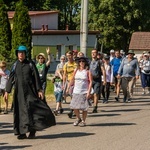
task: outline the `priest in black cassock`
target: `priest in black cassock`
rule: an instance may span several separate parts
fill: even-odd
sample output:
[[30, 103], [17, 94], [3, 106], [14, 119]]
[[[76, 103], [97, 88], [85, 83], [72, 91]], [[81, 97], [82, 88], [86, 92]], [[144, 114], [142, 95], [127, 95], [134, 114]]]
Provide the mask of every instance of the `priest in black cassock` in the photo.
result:
[[37, 69], [34, 63], [34, 62], [27, 60], [26, 55], [27, 57], [27, 50], [26, 46], [22, 45], [20, 45], [16, 51], [16, 55], [18, 59], [14, 64], [12, 68], [6, 88], [6, 91], [4, 97], [6, 100], [8, 97], [8, 93], [10, 93], [12, 89], [13, 85], [14, 87], [14, 95], [13, 99], [14, 113], [14, 134], [19, 136], [16, 137], [19, 139], [26, 139], [27, 137], [26, 133], [30, 132], [28, 138], [31, 139], [35, 138], [35, 135], [36, 131], [39, 131], [54, 125], [56, 124], [54, 115], [53, 114], [51, 110], [47, 104], [43, 93], [39, 76]]

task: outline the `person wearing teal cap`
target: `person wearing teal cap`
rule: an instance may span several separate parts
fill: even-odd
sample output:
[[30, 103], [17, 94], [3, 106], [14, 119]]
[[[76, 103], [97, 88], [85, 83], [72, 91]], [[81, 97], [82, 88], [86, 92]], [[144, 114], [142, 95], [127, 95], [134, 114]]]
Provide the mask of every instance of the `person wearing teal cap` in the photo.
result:
[[28, 138], [31, 139], [35, 138], [35, 132], [46, 128], [56, 124], [55, 122], [55, 118], [52, 112], [47, 104], [45, 103], [44, 98], [44, 93], [43, 93], [41, 84], [38, 72], [34, 62], [27, 60], [26, 56], [28, 51], [27, 47], [23, 45], [20, 45], [16, 50], [16, 55], [18, 59], [17, 60], [13, 66], [6, 87], [6, 91], [4, 95], [4, 99], [8, 99], [8, 95], [11, 91], [13, 86], [14, 86], [14, 94], [13, 98], [14, 112], [14, 134], [19, 136], [16, 137], [20, 140], [21, 139], [26, 139], [27, 137], [26, 135], [29, 131], [29, 135]]

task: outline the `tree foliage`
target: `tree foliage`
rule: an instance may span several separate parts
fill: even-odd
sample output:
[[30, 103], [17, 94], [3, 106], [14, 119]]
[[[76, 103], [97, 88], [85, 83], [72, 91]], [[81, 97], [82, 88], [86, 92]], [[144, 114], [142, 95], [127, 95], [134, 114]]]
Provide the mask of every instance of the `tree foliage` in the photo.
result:
[[102, 40], [100, 41], [104, 43], [105, 47], [106, 48], [110, 49], [111, 48], [115, 48], [127, 50], [128, 48], [129, 43], [131, 35], [134, 31], [142, 31], [149, 28], [147, 28], [147, 25], [142, 24], [146, 19], [149, 23], [150, 19], [149, 18], [145, 19], [143, 18], [148, 13], [145, 11], [143, 12], [146, 1], [138, 0], [135, 1], [131, 0], [91, 0], [90, 8], [89, 21], [89, 28], [99, 30], [103, 36]]
[[11, 39], [12, 37], [10, 25], [9, 21], [6, 7], [3, 1], [4, 0], [0, 0], [0, 59], [8, 61], [6, 60], [10, 60], [9, 59], [11, 48]]
[[[123, 49], [127, 51], [130, 40], [131, 34], [136, 31], [149, 31], [150, 29], [150, 17], [149, 19], [150, 13], [150, 0], [94, 0], [89, 0], [89, 10], [88, 14], [89, 30], [99, 30], [102, 36], [100, 37], [102, 37], [99, 41], [99, 42], [104, 44], [104, 48], [107, 49], [112, 49], [110, 48], [119, 49]], [[58, 20], [59, 22], [58, 24], [60, 29], [62, 30], [66, 28], [66, 25], [69, 25], [69, 29], [80, 29], [80, 18], [81, 0], [38, 0], [34, 1], [28, 0], [23, 0], [24, 4], [28, 7], [29, 10], [58, 10], [60, 11]], [[9, 8], [9, 10], [14, 10], [15, 6], [15, 3], [20, 0], [5, 0], [5, 2]]]
[[24, 5], [22, 1], [21, 1], [17, 3], [16, 6], [13, 25], [12, 36], [12, 40], [13, 56], [15, 53], [16, 48], [20, 45], [24, 45], [27, 46], [28, 50], [28, 58], [31, 59], [31, 52], [32, 46], [31, 48], [32, 36], [31, 25], [30, 18], [29, 16], [27, 7], [25, 6]]

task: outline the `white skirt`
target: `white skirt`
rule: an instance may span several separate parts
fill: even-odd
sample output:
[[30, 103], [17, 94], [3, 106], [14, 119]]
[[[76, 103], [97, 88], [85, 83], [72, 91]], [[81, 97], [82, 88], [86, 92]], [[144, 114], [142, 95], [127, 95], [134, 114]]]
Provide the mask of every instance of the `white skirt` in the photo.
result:
[[72, 109], [77, 109], [87, 111], [89, 107], [89, 104], [87, 99], [86, 98], [86, 94], [75, 94], [73, 93], [70, 105], [71, 110]]

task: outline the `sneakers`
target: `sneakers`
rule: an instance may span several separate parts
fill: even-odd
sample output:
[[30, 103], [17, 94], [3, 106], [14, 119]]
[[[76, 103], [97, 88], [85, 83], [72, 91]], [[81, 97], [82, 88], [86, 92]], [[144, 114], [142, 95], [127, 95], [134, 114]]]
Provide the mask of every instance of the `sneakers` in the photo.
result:
[[53, 112], [55, 115], [56, 117], [58, 115], [58, 111], [56, 110], [53, 111]]
[[83, 121], [79, 124], [80, 126], [81, 127], [85, 127], [86, 125], [87, 124]]
[[20, 140], [25, 139], [27, 138], [26, 134], [21, 134], [16, 138]]
[[142, 93], [142, 95], [145, 95], [146, 94], [144, 90]]
[[73, 124], [74, 126], [78, 126], [79, 123], [82, 122], [81, 117], [80, 119], [75, 121]]

